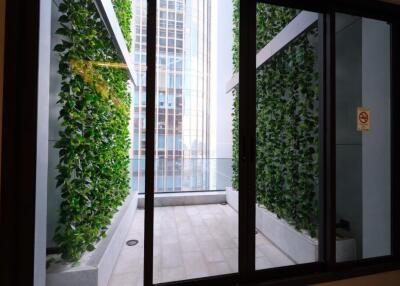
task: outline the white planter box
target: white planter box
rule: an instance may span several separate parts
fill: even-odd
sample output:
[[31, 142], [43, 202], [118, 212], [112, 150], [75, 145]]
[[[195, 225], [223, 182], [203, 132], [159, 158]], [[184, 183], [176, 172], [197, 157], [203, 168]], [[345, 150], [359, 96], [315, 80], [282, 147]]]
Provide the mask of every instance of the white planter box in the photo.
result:
[[[284, 220], [278, 218], [275, 214], [260, 206], [256, 206], [256, 226], [258, 230], [281, 250], [297, 263], [303, 263], [314, 262], [318, 260], [318, 241], [304, 233], [300, 232], [290, 225]], [[352, 260], [356, 259], [356, 250], [355, 239], [350, 238], [336, 240], [336, 256], [338, 262]], [[227, 203], [238, 212], [238, 192], [231, 188], [227, 188], [226, 191]]]
[[98, 243], [95, 250], [84, 254], [81, 259], [78, 265], [74, 266], [70, 264], [53, 263], [47, 271], [46, 282], [46, 286], [107, 286], [109, 280], [129, 230], [137, 207], [137, 194], [131, 194], [120, 209], [115, 215], [105, 238]]
[[[176, 206], [197, 205], [213, 204], [217, 204], [226, 202], [226, 198], [225, 191], [211, 192], [188, 192], [182, 193], [178, 192], [174, 193], [165, 193], [167, 194], [159, 193], [154, 195], [154, 207]], [[145, 202], [145, 198], [144, 194], [140, 194], [138, 200], [138, 209], [144, 209]]]

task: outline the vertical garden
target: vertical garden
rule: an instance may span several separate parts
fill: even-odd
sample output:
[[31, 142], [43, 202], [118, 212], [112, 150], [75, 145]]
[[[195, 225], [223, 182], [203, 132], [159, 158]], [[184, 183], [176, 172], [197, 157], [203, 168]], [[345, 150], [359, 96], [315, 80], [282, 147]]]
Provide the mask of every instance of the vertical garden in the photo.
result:
[[[317, 60], [315, 46], [318, 31], [317, 27], [313, 26], [266, 62], [257, 70], [256, 101], [257, 122], [256, 131], [256, 181], [257, 203], [278, 215], [299, 230], [305, 230], [312, 236], [317, 236], [319, 162], [318, 101], [318, 75], [316, 71]], [[257, 31], [256, 42], [257, 52], [270, 42], [300, 11], [292, 9], [265, 4], [257, 4]], [[239, 99], [238, 90], [234, 90], [233, 125], [233, 187], [238, 189], [238, 126], [239, 114], [238, 105]], [[235, 72], [239, 71], [239, 0], [234, 0], [234, 33], [233, 60]]]
[[[128, 127], [130, 116], [130, 96], [127, 71], [120, 65], [114, 65], [121, 61], [97, 10], [93, 0], [62, 0], [58, 7], [61, 15], [58, 20], [60, 27], [56, 32], [64, 39], [53, 48], [58, 54], [60, 59], [58, 72], [61, 77], [61, 89], [58, 95], [58, 103], [61, 108], [59, 118], [61, 127], [60, 138], [55, 146], [59, 151], [57, 186], [61, 193], [60, 217], [54, 238], [61, 251], [63, 260], [76, 262], [84, 252], [93, 250], [97, 241], [106, 235], [106, 231], [112, 217], [129, 193], [129, 154], [130, 140]], [[131, 0], [113, 0], [114, 8], [129, 49], [131, 45]]]

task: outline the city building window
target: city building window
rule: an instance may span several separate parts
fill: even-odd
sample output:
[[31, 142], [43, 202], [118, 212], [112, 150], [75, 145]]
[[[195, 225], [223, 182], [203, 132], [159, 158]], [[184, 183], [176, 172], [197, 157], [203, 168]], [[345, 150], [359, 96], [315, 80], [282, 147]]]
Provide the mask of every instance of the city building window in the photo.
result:
[[160, 20], [160, 27], [165, 28], [166, 28], [167, 24], [166, 22], [168, 21], [164, 20]]
[[167, 146], [167, 150], [173, 150], [174, 148], [174, 143], [173, 145], [174, 140], [174, 136], [172, 135], [167, 135], [166, 142], [167, 140], [166, 144]]
[[164, 11], [160, 11], [160, 19], [163, 20], [167, 18], [167, 13]]
[[166, 64], [166, 60], [165, 55], [161, 54], [160, 54], [158, 59], [160, 67], [161, 66], [165, 66]]
[[138, 107], [139, 105], [139, 93], [137, 88], [137, 92], [136, 90], [134, 93], [133, 99], [134, 107]]
[[176, 16], [177, 21], [183, 21], [183, 14], [181, 13], [177, 13]]
[[168, 88], [174, 88], [174, 81], [175, 77], [174, 74], [169, 74], [168, 77]]
[[168, 94], [167, 97], [167, 104], [168, 108], [174, 108], [174, 95], [172, 94]]
[[183, 1], [177, 1], [176, 4], [176, 10], [181, 11], [185, 10], [184, 9], [184, 5]]
[[166, 29], [160, 28], [160, 37], [166, 37]]
[[159, 134], [158, 137], [158, 146], [161, 150], [161, 148], [164, 149], [165, 147], [165, 135], [163, 135]]
[[182, 87], [182, 75], [176, 75], [176, 87], [177, 89], [181, 89]]
[[141, 104], [142, 106], [146, 106], [146, 92], [144, 91], [142, 91], [141, 96]]
[[174, 65], [175, 59], [173, 56], [174, 55], [170, 55], [168, 58], [168, 69], [172, 70], [174, 69]]
[[160, 38], [159, 41], [160, 46], [166, 46], [166, 39], [164, 38]]
[[176, 68], [177, 70], [181, 70], [182, 68], [182, 58], [180, 57], [176, 57]]
[[165, 93], [163, 92], [159, 92], [159, 105], [160, 107], [164, 107], [165, 101]]
[[175, 9], [175, 1], [168, 1], [168, 9]]
[[177, 150], [181, 150], [182, 148], [182, 136], [180, 135], [176, 135], [176, 140], [175, 145], [177, 146], [175, 146]]
[[165, 73], [159, 73], [158, 76], [158, 88], [165, 88], [166, 86], [166, 77]]

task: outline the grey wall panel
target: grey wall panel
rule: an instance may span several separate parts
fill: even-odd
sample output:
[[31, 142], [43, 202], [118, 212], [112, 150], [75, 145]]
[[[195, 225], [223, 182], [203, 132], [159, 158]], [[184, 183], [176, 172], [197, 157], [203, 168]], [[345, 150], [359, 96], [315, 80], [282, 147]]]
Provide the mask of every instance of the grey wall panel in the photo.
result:
[[363, 173], [362, 185], [363, 193], [363, 258], [386, 255], [390, 254], [391, 207], [390, 176], [390, 26], [384, 22], [363, 18], [362, 23], [362, 105], [371, 109], [371, 130], [362, 134], [362, 151]]

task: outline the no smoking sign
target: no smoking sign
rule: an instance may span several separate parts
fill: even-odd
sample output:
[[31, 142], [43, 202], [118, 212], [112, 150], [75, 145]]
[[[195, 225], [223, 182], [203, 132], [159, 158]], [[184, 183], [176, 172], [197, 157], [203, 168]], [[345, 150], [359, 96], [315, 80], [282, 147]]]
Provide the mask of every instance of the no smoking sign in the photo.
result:
[[357, 130], [360, 131], [366, 131], [370, 130], [370, 119], [371, 121], [370, 115], [370, 111], [368, 108], [362, 107], [358, 107], [357, 110]]

